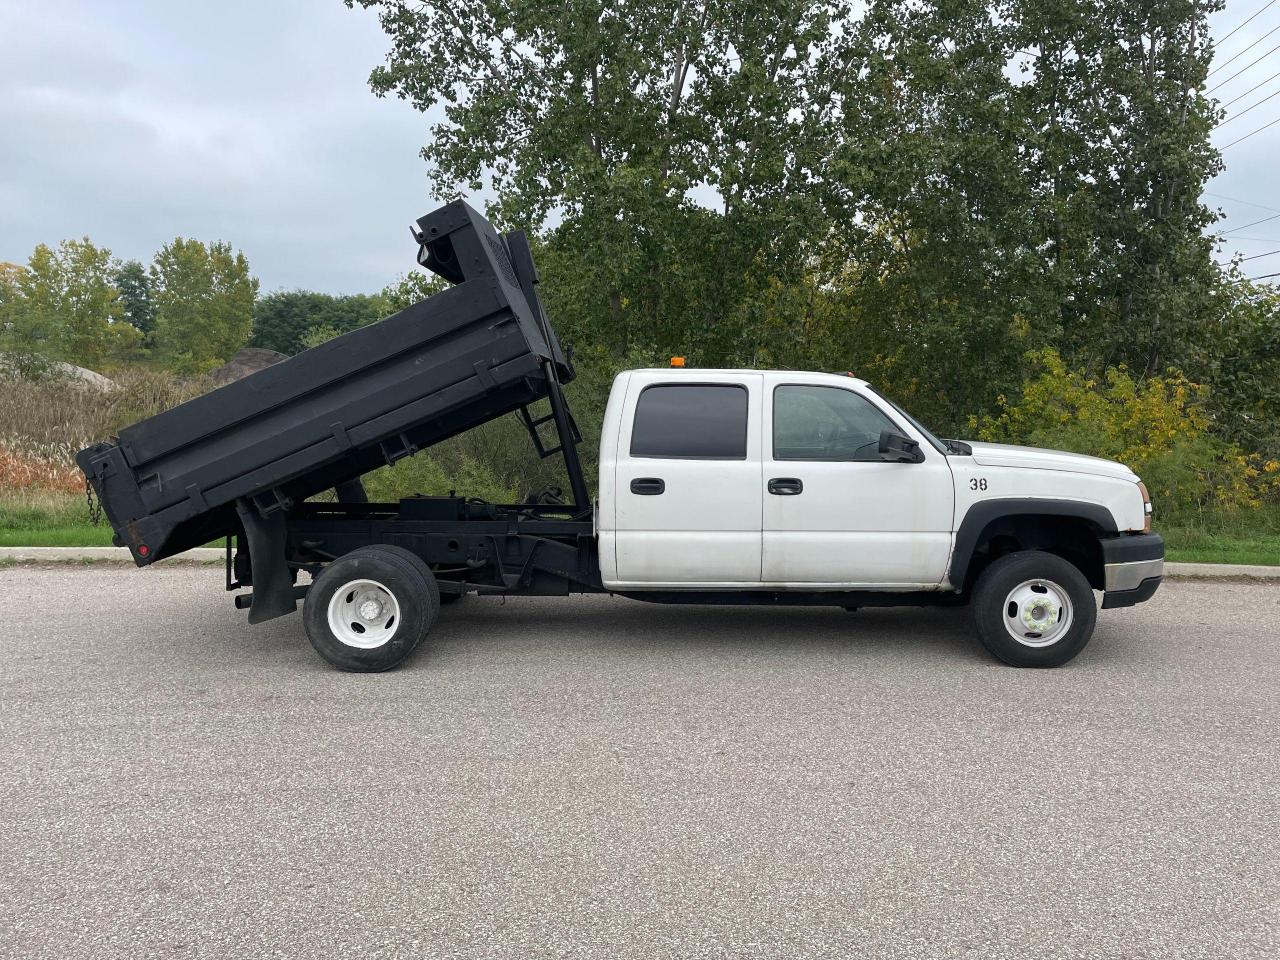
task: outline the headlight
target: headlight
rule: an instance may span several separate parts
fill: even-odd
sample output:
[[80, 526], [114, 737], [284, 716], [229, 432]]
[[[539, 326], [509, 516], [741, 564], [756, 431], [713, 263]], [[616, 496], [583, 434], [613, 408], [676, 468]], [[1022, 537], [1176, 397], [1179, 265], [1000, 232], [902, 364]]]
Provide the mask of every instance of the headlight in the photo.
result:
[[1143, 500], [1144, 508], [1144, 521], [1143, 532], [1150, 533], [1152, 529], [1153, 505], [1148, 490], [1143, 482], [1139, 481], [1137, 485]]

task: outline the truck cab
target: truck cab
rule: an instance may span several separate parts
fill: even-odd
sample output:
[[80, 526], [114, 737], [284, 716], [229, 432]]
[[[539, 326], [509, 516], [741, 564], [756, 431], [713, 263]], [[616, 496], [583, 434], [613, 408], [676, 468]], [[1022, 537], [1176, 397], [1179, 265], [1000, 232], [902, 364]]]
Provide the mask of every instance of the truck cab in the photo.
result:
[[[1111, 461], [1052, 450], [941, 440], [865, 381], [848, 375], [806, 372], [674, 368], [625, 371], [614, 382], [602, 427], [597, 523], [601, 580], [606, 589], [652, 600], [656, 592], [672, 602], [741, 591], [799, 595], [856, 593], [863, 602], [935, 602], [956, 599], [987, 600], [999, 616], [995, 653], [1012, 662], [1047, 665], [1065, 652], [1055, 639], [1092, 629], [1092, 589], [1104, 591], [1103, 607], [1131, 605], [1154, 594], [1162, 576], [1163, 542], [1150, 531], [1151, 504], [1145, 488], [1131, 469]], [[1018, 577], [997, 599], [984, 587]]]

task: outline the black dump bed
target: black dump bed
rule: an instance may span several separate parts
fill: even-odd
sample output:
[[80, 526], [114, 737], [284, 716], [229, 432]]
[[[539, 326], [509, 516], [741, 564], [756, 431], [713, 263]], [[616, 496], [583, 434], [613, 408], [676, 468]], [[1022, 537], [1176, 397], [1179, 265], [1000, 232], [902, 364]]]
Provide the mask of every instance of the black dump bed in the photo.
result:
[[419, 262], [455, 285], [416, 305], [122, 430], [117, 438], [80, 451], [76, 461], [88, 477], [121, 544], [128, 546], [139, 566], [241, 530], [236, 501], [264, 516], [547, 396], [549, 378], [569, 381], [574, 374], [544, 316], [535, 291], [536, 273], [523, 234], [501, 235], [469, 205], [457, 200], [418, 220]]

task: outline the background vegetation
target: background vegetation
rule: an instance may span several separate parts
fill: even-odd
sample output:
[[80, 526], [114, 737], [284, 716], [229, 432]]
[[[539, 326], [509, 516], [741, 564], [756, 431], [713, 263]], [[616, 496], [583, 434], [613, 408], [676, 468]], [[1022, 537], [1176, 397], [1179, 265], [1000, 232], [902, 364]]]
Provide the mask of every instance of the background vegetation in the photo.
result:
[[[533, 4], [483, 0], [461, 6], [432, 0], [346, 0], [377, 11], [389, 41], [388, 61], [371, 73], [372, 90], [445, 118], [431, 125], [424, 150], [437, 200], [485, 190], [493, 219], [534, 237], [548, 311], [575, 354], [574, 410], [591, 445], [614, 371], [683, 354], [694, 364], [850, 370], [871, 380], [942, 433], [1079, 450], [1132, 463], [1155, 493], [1163, 528], [1209, 554], [1251, 537], [1250, 559], [1280, 561], [1280, 296], [1215, 262], [1214, 213], [1201, 202], [1204, 185], [1222, 166], [1208, 135], [1224, 114], [1204, 90], [1212, 52], [1205, 20], [1218, 0], [1160, 0], [1120, 5], [1094, 0], [873, 0], [868, 4], [802, 0]], [[145, 269], [80, 240], [37, 249], [26, 266], [0, 269], [0, 346], [25, 373], [56, 357], [110, 372], [160, 368], [182, 378], [179, 394], [245, 342], [290, 354], [372, 321], [429, 293], [434, 284], [417, 272], [375, 294], [336, 297], [302, 290], [257, 295], [246, 261], [227, 244], [174, 240]], [[370, 479], [375, 495], [456, 490], [504, 498], [559, 481], [553, 464], [534, 459], [518, 426], [503, 421], [458, 438]], [[0, 436], [47, 450], [22, 422], [0, 424]], [[134, 412], [123, 404], [85, 430], [114, 430]]]

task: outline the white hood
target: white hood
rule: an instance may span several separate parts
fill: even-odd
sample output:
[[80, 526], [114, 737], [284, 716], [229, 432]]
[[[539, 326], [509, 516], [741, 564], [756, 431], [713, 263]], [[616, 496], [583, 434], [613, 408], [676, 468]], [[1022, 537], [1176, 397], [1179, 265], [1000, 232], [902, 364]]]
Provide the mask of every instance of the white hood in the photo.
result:
[[984, 466], [1010, 467], [1053, 470], [1111, 477], [1136, 482], [1139, 478], [1128, 467], [1117, 462], [1097, 457], [1032, 447], [965, 441], [972, 447], [974, 461]]

